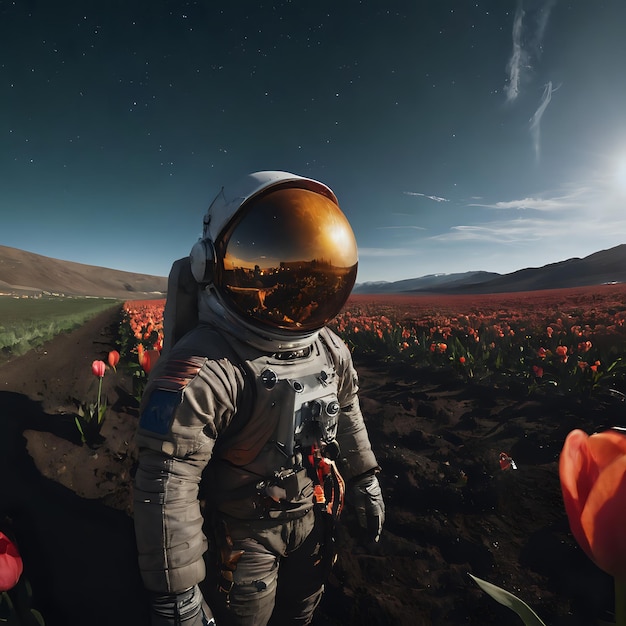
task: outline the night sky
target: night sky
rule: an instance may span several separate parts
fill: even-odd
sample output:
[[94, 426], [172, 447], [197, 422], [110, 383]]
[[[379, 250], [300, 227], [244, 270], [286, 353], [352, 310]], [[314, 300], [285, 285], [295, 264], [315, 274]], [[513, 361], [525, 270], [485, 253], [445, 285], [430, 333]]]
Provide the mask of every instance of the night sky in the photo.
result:
[[225, 1], [101, 0], [0, 0], [0, 243], [51, 257], [165, 277], [173, 260], [186, 255], [202, 231], [202, 215], [220, 188], [257, 169], [282, 169], [321, 180], [334, 190], [356, 234], [359, 250], [359, 282], [410, 278], [429, 274], [484, 270], [504, 273], [588, 254], [626, 242], [626, 2], [622, 0], [405, 0]]

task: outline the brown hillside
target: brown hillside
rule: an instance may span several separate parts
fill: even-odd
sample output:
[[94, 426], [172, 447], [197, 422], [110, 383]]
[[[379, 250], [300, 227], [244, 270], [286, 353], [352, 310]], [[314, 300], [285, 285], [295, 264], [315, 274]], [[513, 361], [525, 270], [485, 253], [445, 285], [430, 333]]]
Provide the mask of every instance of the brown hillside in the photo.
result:
[[615, 247], [597, 252], [582, 258], [573, 258], [536, 268], [526, 268], [477, 284], [468, 284], [460, 285], [455, 291], [459, 293], [498, 293], [531, 291], [582, 287], [614, 283], [626, 283], [626, 244], [622, 244]]
[[167, 278], [105, 268], [51, 258], [6, 246], [0, 246], [0, 292], [13, 294], [54, 293], [67, 295], [109, 297], [124, 299], [131, 297], [138, 298], [163, 297], [167, 288]]

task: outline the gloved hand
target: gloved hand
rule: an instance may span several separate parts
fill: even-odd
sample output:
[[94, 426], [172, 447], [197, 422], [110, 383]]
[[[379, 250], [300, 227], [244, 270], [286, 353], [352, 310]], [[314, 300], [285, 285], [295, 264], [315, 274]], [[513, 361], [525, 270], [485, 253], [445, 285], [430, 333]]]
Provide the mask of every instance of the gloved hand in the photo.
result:
[[212, 614], [206, 603], [198, 586], [198, 585], [177, 594], [156, 594], [151, 597], [151, 626], [217, 626]]
[[358, 521], [360, 526], [366, 530], [370, 539], [375, 542], [379, 540], [385, 518], [385, 507], [379, 482], [375, 473], [371, 471], [353, 480], [351, 487], [352, 502], [355, 508]]

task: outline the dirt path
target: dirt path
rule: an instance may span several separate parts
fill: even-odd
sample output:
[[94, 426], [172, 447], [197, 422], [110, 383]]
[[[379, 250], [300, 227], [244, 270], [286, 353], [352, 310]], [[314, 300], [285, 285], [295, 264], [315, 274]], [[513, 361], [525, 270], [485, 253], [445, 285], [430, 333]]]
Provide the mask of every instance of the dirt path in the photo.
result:
[[126, 511], [129, 497], [128, 474], [132, 460], [128, 445], [120, 448], [118, 433], [125, 439], [130, 439], [136, 412], [127, 393], [128, 381], [121, 376], [105, 376], [103, 387], [111, 407], [102, 431], [110, 441], [95, 452], [80, 444], [80, 438], [69, 412], [74, 410], [72, 398], [94, 401], [96, 389], [91, 371], [91, 361], [105, 357], [112, 348], [120, 311], [112, 310], [100, 314], [75, 331], [61, 334], [43, 346], [0, 366], [0, 525], [13, 531], [24, 559], [25, 573], [33, 587], [35, 603], [44, 616], [47, 626], [118, 625], [146, 625], [145, 605], [135, 555], [132, 520]]

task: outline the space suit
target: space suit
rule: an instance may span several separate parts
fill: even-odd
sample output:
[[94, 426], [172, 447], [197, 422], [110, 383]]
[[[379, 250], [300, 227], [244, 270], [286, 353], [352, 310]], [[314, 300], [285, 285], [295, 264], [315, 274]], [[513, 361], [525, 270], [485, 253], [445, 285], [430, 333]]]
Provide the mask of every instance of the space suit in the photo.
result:
[[386, 510], [377, 477], [378, 466], [358, 404], [358, 381], [347, 346], [326, 325], [344, 306], [356, 279], [357, 253], [355, 238], [333, 192], [322, 183], [289, 173], [276, 171], [252, 173], [231, 190], [222, 189], [206, 213], [202, 238], [194, 245], [189, 256], [174, 263], [169, 277], [164, 350], [151, 374], [143, 397], [136, 440], [140, 451], [134, 486], [134, 514], [139, 564], [145, 587], [150, 592], [152, 626], [219, 624], [251, 625], [309, 623], [320, 600], [327, 575], [334, 561], [333, 527], [343, 507], [344, 491], [351, 496], [359, 522], [375, 542], [380, 536]]

